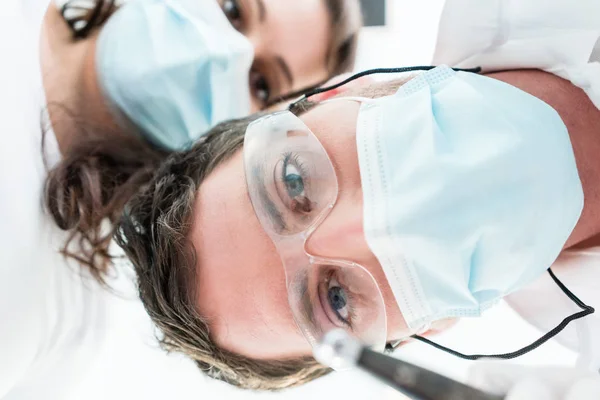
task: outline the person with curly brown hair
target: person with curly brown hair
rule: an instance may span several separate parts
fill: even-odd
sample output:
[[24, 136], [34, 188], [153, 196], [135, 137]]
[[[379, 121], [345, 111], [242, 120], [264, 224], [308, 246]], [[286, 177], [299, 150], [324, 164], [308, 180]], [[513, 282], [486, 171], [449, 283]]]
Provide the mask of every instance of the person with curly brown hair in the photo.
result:
[[106, 278], [114, 273], [109, 248], [112, 231], [130, 197], [150, 179], [155, 169], [171, 150], [185, 148], [217, 122], [263, 110], [280, 100], [312, 87], [340, 73], [352, 70], [361, 18], [357, 0], [160, 0], [119, 2], [111, 0], [26, 1], [4, 0], [0, 13], [0, 52], [2, 56], [0, 95], [2, 132], [5, 138], [0, 157], [0, 237], [0, 319], [0, 399], [35, 398], [62, 399], [92, 364], [106, 332]]

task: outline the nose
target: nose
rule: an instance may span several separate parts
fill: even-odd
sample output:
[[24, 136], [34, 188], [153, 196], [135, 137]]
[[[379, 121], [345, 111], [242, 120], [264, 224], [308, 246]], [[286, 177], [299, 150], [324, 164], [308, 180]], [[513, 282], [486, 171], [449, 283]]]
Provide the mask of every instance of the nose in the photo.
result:
[[359, 198], [346, 201], [338, 201], [324, 221], [318, 226], [308, 239], [305, 246], [306, 251], [312, 255], [321, 257], [351, 261], [361, 264], [370, 264], [374, 257], [365, 239], [363, 227], [362, 204], [362, 199]]
[[405, 337], [410, 333], [398, 307], [393, 294], [381, 265], [368, 245], [364, 234], [363, 221], [362, 191], [357, 191], [357, 198], [350, 197], [338, 202], [327, 217], [315, 230], [308, 239], [305, 245], [305, 250], [308, 254], [329, 259], [349, 261], [359, 264], [367, 270], [374, 278], [383, 298], [386, 309], [388, 337], [394, 339]]
[[243, 33], [251, 44], [254, 50], [255, 59], [259, 59], [264, 56], [266, 49], [265, 42], [264, 44], [263, 36], [258, 29], [252, 28]]

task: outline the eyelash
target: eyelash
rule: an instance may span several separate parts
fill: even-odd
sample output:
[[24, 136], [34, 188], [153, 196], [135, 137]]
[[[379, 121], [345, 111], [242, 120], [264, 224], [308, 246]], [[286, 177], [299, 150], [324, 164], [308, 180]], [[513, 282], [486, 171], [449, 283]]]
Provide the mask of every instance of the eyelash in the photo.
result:
[[301, 175], [304, 180], [307, 175], [307, 170], [304, 164], [301, 160], [298, 154], [290, 152], [286, 152], [288, 153], [284, 153], [282, 157], [283, 161], [282, 175], [282, 179], [285, 178], [286, 168], [290, 164], [297, 168], [301, 174]]

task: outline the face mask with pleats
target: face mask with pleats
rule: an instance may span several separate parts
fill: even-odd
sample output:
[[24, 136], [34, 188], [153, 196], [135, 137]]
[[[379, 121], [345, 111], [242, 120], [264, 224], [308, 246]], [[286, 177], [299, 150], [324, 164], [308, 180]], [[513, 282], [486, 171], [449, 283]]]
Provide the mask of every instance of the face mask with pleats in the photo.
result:
[[[565, 287], [550, 269], [579, 219], [583, 206], [583, 192], [567, 128], [556, 111], [541, 100], [508, 84], [472, 72], [441, 66], [367, 71], [347, 80], [372, 73], [404, 72], [422, 69], [427, 70], [406, 83], [393, 95], [379, 98], [339, 97], [326, 102], [356, 101], [361, 103], [357, 125], [357, 146], [364, 205], [364, 230], [367, 243], [379, 261], [393, 292], [397, 304], [414, 338], [465, 359], [494, 358], [514, 358], [534, 349], [561, 331], [569, 322], [594, 312]], [[582, 311], [567, 317], [554, 329], [528, 346], [510, 353], [490, 355], [460, 353], [418, 335], [436, 321], [448, 318], [477, 317], [504, 297], [532, 282], [547, 271], [560, 288]], [[306, 95], [327, 91], [332, 87], [317, 90]]]
[[232, 27], [216, 1], [180, 0], [130, 0], [118, 9], [108, 20], [99, 35], [97, 49], [97, 70], [100, 86], [110, 106], [117, 116], [125, 116], [125, 122], [133, 123], [139, 130], [141, 135], [152, 144], [167, 150], [176, 150], [188, 147], [199, 137], [219, 122], [249, 115], [251, 111], [248, 78], [254, 55], [253, 47], [250, 41]]

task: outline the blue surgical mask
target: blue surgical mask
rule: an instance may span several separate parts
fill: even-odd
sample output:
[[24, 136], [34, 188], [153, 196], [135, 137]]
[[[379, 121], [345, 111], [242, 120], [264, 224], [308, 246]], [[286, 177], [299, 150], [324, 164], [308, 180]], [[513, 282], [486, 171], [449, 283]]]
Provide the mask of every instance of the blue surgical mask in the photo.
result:
[[[338, 84], [309, 91], [301, 101], [313, 95], [333, 90], [361, 76], [384, 73], [402, 73], [419, 70], [428, 70], [401, 87], [396, 94], [376, 99], [360, 97], [339, 97], [323, 102], [354, 101], [362, 103], [357, 120], [357, 147], [363, 194], [364, 214], [363, 226], [367, 243], [379, 261], [413, 338], [464, 359], [474, 360], [487, 357], [511, 359], [532, 351], [559, 333], [570, 323], [596, 311], [579, 299], [556, 277], [550, 268], [576, 224], [583, 206], [583, 193], [567, 129], [556, 111], [542, 101], [508, 84], [475, 74], [480, 68], [466, 70], [423, 66], [415, 67], [373, 69], [359, 73]], [[565, 318], [553, 329], [530, 344], [516, 351], [500, 354], [463, 354], [420, 336], [434, 321], [455, 317], [475, 317], [504, 297], [528, 284], [546, 270], [563, 293], [581, 310]], [[246, 144], [250, 145], [269, 131], [267, 119], [263, 126], [254, 126], [255, 136], [247, 132]], [[318, 179], [322, 185], [337, 188], [335, 181]], [[335, 202], [316, 201], [322, 207]], [[388, 328], [379, 328], [385, 340]], [[273, 131], [286, 133], [281, 124]], [[377, 308], [372, 308], [368, 315], [377, 315]], [[328, 169], [320, 166], [315, 169], [322, 173]]]
[[567, 128], [555, 110], [541, 100], [503, 82], [468, 72], [458, 72], [444, 66], [423, 73], [402, 86], [395, 95], [365, 102], [361, 107], [357, 125], [358, 153], [364, 199], [364, 229], [368, 244], [380, 262], [408, 326], [415, 332], [423, 331], [434, 321], [447, 318], [477, 316], [508, 294], [523, 287], [544, 273], [554, 262], [575, 226], [583, 207], [583, 193]]
[[123, 115], [136, 126], [147, 140], [157, 146], [168, 150], [181, 149], [187, 147], [214, 125], [225, 120], [246, 116], [251, 113], [248, 77], [253, 57], [253, 48], [250, 42], [232, 27], [215, 0], [131, 0], [121, 7], [108, 21], [100, 33], [97, 48], [97, 70], [101, 89], [117, 115]]

